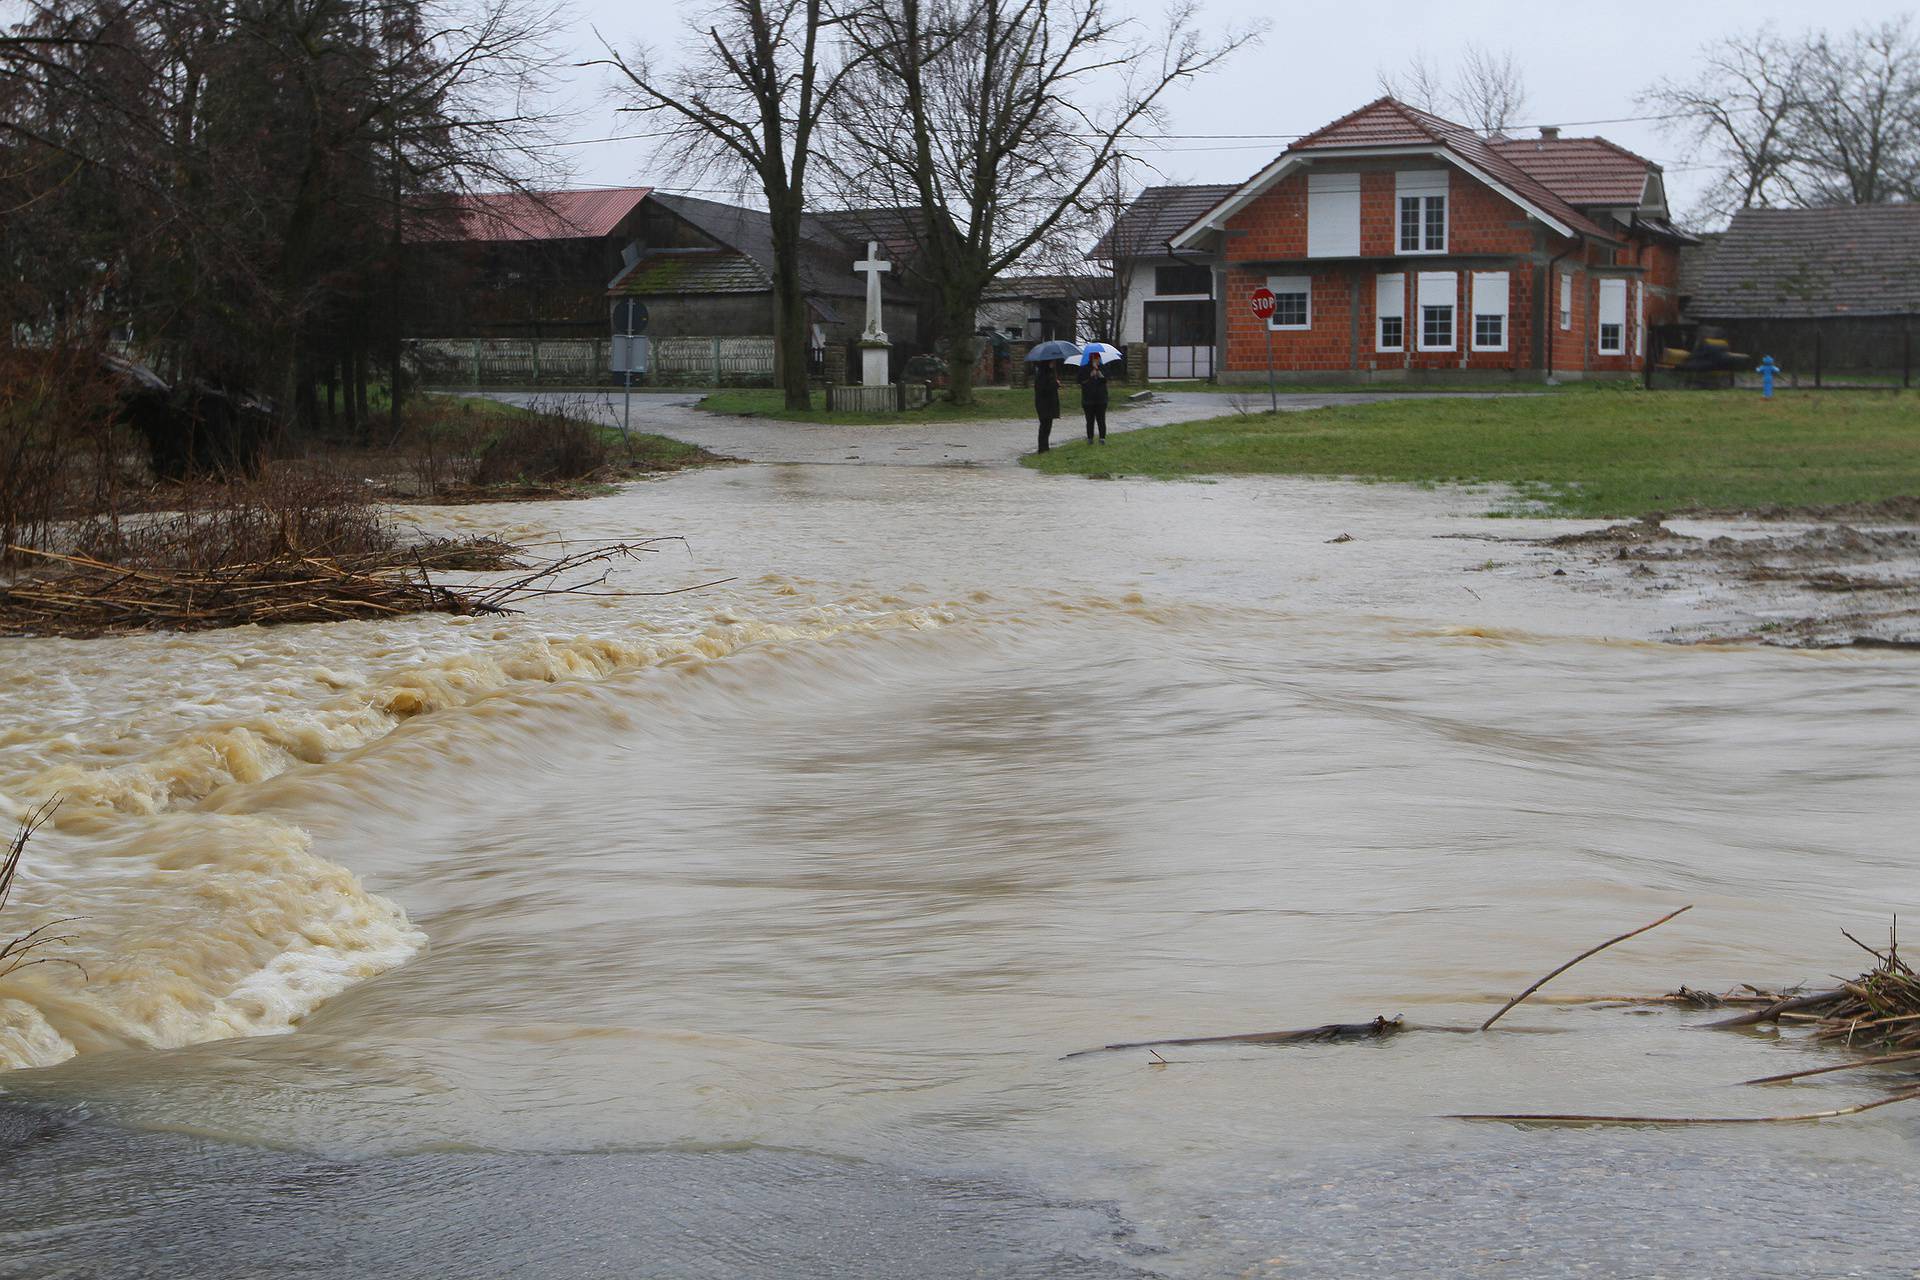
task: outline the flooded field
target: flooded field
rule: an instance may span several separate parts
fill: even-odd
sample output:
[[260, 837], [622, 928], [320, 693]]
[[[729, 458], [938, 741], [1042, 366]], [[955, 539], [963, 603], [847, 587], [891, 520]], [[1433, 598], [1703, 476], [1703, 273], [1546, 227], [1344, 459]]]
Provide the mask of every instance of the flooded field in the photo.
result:
[[1583, 948], [1691, 902], [1695, 910], [1561, 978], [1560, 995], [1814, 981], [1865, 967], [1840, 928], [1871, 938], [1920, 906], [1920, 660], [1911, 653], [1660, 644], [1712, 602], [1570, 584], [1544, 550], [1482, 539], [1592, 527], [1477, 519], [1458, 495], [1287, 479], [1172, 485], [1052, 480], [1002, 467], [750, 465], [687, 474], [586, 503], [421, 511], [423, 526], [543, 545], [683, 534], [604, 589], [649, 590], [730, 578], [685, 596], [560, 598], [513, 619], [404, 621], [82, 641], [0, 641], [0, 810], [62, 794], [8, 911], [16, 929], [70, 915], [68, 957], [0, 984], [0, 1275], [1912, 1275], [1920, 1109], [1893, 1107], [1823, 1126], [1545, 1130], [1444, 1120], [1446, 1112], [1502, 1110], [1754, 1115], [1852, 1105], [1885, 1083], [1853, 1072], [1774, 1091], [1729, 1088], [1750, 1076], [1839, 1060], [1775, 1033], [1702, 1033], [1704, 1014], [1529, 1003], [1491, 1035], [1407, 1034], [1376, 1043], [1067, 1054], [1104, 1043], [1371, 1020], [1458, 1028]]

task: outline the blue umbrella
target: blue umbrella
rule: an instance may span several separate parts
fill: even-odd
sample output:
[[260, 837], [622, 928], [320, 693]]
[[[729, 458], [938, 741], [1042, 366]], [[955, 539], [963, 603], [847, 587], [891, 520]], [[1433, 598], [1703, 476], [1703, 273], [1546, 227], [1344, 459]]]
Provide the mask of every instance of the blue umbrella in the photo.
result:
[[1103, 366], [1124, 360], [1124, 353], [1112, 345], [1101, 342], [1088, 343], [1081, 353], [1078, 362], [1083, 365], [1089, 364], [1088, 357], [1097, 354], [1100, 358]]
[[1029, 351], [1025, 358], [1027, 362], [1042, 362], [1054, 360], [1073, 360], [1079, 357], [1080, 349], [1076, 344], [1062, 340], [1050, 340], [1037, 345]]

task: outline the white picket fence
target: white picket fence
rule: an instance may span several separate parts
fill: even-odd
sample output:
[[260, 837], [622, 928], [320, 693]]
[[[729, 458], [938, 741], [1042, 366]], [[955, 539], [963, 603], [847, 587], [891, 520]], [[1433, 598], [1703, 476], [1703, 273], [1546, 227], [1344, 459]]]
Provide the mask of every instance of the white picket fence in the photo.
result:
[[699, 383], [709, 385], [744, 383], [772, 384], [774, 376], [775, 346], [772, 336], [747, 337], [661, 337], [652, 342], [653, 380], [661, 382]]
[[[421, 382], [434, 386], [598, 385], [612, 381], [609, 339], [420, 339], [408, 343], [411, 360]], [[773, 337], [747, 337], [665, 337], [652, 340], [648, 382], [697, 385], [772, 385], [774, 370]]]

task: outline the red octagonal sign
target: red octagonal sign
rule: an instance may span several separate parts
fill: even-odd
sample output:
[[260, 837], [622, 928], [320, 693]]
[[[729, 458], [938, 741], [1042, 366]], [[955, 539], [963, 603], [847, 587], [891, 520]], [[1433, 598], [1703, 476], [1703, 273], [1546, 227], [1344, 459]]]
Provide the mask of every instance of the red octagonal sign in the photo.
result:
[[1276, 305], [1275, 295], [1269, 288], [1261, 287], [1252, 291], [1249, 296], [1253, 313], [1258, 319], [1265, 320], [1270, 318], [1274, 313]]

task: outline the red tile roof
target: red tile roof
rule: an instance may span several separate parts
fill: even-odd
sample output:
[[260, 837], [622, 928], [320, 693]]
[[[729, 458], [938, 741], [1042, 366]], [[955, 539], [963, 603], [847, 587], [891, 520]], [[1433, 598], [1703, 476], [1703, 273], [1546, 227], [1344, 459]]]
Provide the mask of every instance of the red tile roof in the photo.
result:
[[435, 235], [430, 233], [423, 238], [471, 242], [497, 242], [596, 238], [610, 234], [652, 190], [646, 187], [525, 193], [482, 193], [463, 196], [456, 201], [454, 211], [458, 223]]
[[1570, 201], [1508, 157], [1498, 146], [1470, 128], [1384, 96], [1292, 144], [1286, 154], [1318, 150], [1340, 150], [1381, 146], [1441, 146], [1549, 217], [1577, 231], [1611, 240], [1617, 237], [1582, 214]]
[[1491, 142], [1492, 148], [1570, 203], [1580, 206], [1638, 207], [1644, 195], [1649, 175], [1659, 168], [1651, 162], [1603, 138], [1573, 138], [1498, 139]]

